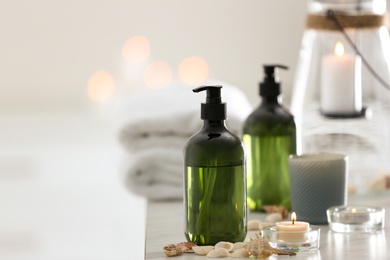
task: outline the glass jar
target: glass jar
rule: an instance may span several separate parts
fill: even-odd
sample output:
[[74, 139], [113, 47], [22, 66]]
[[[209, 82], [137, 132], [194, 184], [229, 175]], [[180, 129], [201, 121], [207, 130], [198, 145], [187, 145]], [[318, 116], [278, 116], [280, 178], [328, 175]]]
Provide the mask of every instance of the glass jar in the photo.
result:
[[291, 110], [296, 119], [301, 144], [303, 153], [322, 152], [336, 152], [348, 155], [350, 160], [349, 181], [350, 192], [362, 192], [370, 189], [369, 184], [377, 176], [390, 172], [390, 40], [386, 17], [386, 0], [313, 0], [309, 1], [306, 28], [304, 32], [295, 78], [294, 87], [291, 103]]

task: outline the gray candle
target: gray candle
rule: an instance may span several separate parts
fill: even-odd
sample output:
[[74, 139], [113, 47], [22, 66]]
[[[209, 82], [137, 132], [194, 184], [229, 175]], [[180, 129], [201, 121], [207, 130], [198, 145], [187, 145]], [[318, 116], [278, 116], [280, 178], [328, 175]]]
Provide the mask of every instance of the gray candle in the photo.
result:
[[344, 155], [338, 154], [323, 153], [317, 154], [292, 155], [289, 159], [289, 168], [291, 191], [291, 201], [292, 211], [296, 212], [300, 220], [315, 224], [327, 224], [327, 217], [326, 212], [329, 207], [340, 205], [345, 205], [347, 201], [347, 185], [348, 163], [348, 157]]

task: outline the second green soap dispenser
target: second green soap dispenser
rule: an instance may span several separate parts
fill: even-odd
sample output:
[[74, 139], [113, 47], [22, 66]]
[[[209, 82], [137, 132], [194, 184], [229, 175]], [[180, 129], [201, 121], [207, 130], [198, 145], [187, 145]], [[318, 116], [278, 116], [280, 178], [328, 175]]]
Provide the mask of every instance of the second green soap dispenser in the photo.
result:
[[221, 102], [221, 86], [205, 86], [192, 90], [196, 92], [207, 91], [206, 103], [201, 103], [201, 117], [204, 121], [204, 125], [200, 131], [189, 139], [184, 149], [184, 162], [185, 166], [184, 185], [185, 227], [185, 235], [188, 241], [201, 245], [214, 245], [220, 241], [241, 242], [246, 238], [247, 223], [246, 185], [245, 164], [245, 151], [241, 140], [227, 129], [225, 125], [226, 113], [226, 104]]
[[280, 65], [264, 65], [265, 79], [260, 85], [260, 95], [262, 99], [260, 106], [249, 115], [244, 124], [243, 133], [243, 140], [247, 153], [247, 197], [248, 208], [253, 211], [264, 211], [263, 206], [273, 205], [278, 206], [283, 206], [290, 211], [290, 186], [288, 168], [288, 155], [296, 153], [296, 127], [293, 116], [290, 113], [282, 104], [280, 97], [280, 84], [277, 73], [277, 68], [287, 69], [287, 67]]

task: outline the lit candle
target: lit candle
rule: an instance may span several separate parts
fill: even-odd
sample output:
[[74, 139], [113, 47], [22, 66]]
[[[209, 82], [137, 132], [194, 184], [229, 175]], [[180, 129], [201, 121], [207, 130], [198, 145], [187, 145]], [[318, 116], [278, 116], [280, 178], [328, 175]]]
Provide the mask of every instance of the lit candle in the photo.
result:
[[278, 239], [285, 241], [294, 242], [299, 242], [304, 240], [305, 238], [305, 232], [309, 230], [309, 223], [307, 222], [300, 221], [296, 221], [296, 213], [292, 211], [291, 217], [291, 221], [288, 221], [276, 222], [276, 230], [280, 232], [279, 233]]
[[360, 56], [345, 54], [344, 47], [340, 41], [336, 43], [334, 54], [326, 55], [322, 58], [321, 83], [321, 111], [326, 115], [355, 115], [360, 113], [362, 109], [361, 71], [361, 61]]

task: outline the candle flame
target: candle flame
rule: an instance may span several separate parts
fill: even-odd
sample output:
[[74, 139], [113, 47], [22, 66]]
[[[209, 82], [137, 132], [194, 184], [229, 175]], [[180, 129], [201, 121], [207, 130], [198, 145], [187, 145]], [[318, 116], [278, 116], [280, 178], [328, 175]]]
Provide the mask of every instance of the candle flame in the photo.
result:
[[340, 41], [336, 43], [335, 48], [335, 54], [338, 56], [343, 56], [345, 52], [343, 44]]
[[291, 216], [292, 223], [293, 225], [296, 220], [297, 219], [296, 214], [295, 212], [293, 212], [292, 211]]
[[356, 209], [354, 208], [352, 208], [351, 211], [352, 213], [356, 213]]

